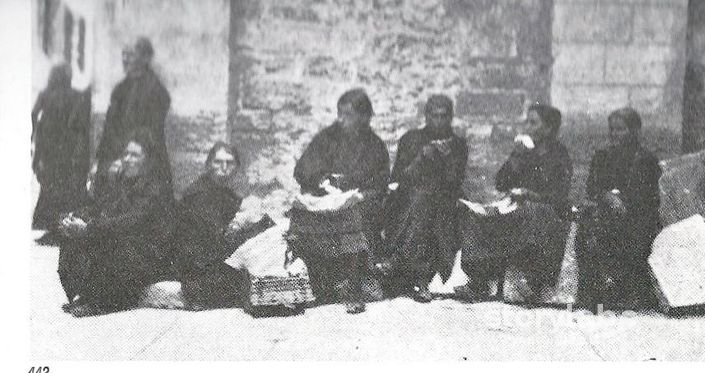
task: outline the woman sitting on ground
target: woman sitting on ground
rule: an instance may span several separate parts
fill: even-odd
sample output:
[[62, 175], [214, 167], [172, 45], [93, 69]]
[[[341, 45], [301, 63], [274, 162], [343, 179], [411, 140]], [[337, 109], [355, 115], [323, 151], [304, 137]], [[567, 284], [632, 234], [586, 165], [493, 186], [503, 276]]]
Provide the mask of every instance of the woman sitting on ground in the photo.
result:
[[170, 262], [169, 243], [173, 229], [172, 218], [173, 199], [169, 186], [156, 177], [153, 168], [153, 142], [149, 133], [137, 130], [130, 136], [119, 163], [114, 163], [113, 171], [115, 175], [114, 184], [110, 191], [88, 206], [65, 216], [60, 225], [62, 235], [60, 239], [59, 276], [69, 302], [63, 309], [77, 317], [96, 315], [134, 307], [144, 287], [148, 284], [173, 277]]
[[578, 252], [579, 267], [581, 273], [579, 293], [580, 303], [593, 308], [601, 304], [608, 308], [638, 308], [655, 306], [656, 300], [651, 287], [647, 260], [651, 251], [651, 245], [661, 228], [659, 217], [659, 181], [661, 170], [657, 158], [639, 143], [641, 120], [639, 114], [631, 108], [622, 108], [611, 113], [608, 118], [609, 132], [609, 145], [604, 149], [597, 151], [592, 159], [586, 190], [594, 211], [591, 221], [586, 222], [580, 236], [581, 248]]
[[211, 149], [206, 160], [205, 172], [187, 188], [180, 205], [179, 242], [178, 265], [186, 307], [192, 310], [200, 310], [206, 308], [237, 306], [240, 302], [241, 288], [245, 279], [244, 274], [223, 262], [230, 256], [238, 246], [251, 236], [230, 226], [231, 222], [240, 209], [242, 198], [232, 188], [232, 178], [240, 165], [240, 159], [236, 149], [222, 142], [218, 142]]

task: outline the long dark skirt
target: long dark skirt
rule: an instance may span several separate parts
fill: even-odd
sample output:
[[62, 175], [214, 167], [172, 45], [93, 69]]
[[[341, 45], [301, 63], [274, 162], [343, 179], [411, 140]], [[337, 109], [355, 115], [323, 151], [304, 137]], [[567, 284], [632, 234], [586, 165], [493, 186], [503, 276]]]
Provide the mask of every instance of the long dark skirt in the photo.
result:
[[34, 211], [32, 229], [54, 230], [60, 221], [60, 216], [76, 209], [83, 205], [86, 201], [86, 197], [85, 178], [78, 176], [70, 170], [55, 169], [45, 172], [40, 181], [40, 192]]
[[58, 271], [61, 283], [70, 302], [78, 295], [82, 302], [95, 304], [109, 308], [119, 309], [135, 306], [144, 287], [152, 283], [170, 279], [174, 277], [168, 262], [159, 253], [160, 248], [141, 238], [133, 237], [117, 237], [109, 235], [98, 237], [73, 239], [61, 238]]
[[390, 229], [389, 243], [396, 249], [390, 260], [394, 268], [393, 278], [390, 285], [395, 292], [407, 290], [413, 286], [427, 286], [437, 271], [443, 279], [447, 280], [451, 273], [456, 253], [460, 248], [458, 240], [457, 220], [458, 216], [455, 199], [441, 196], [434, 192], [411, 192], [408, 197], [407, 203], [397, 218], [396, 229]]
[[363, 282], [368, 275], [370, 253], [367, 241], [363, 232], [346, 234], [333, 234], [323, 235], [298, 233], [290, 238], [289, 243], [292, 247], [294, 255], [301, 258], [306, 264], [314, 294], [321, 303], [346, 302], [357, 302], [364, 301]]
[[652, 234], [641, 232], [639, 228], [648, 225], [637, 220], [604, 215], [586, 221], [582, 224], [577, 239], [578, 245], [577, 256], [580, 275], [578, 294], [580, 305], [591, 307], [601, 304], [607, 308], [653, 308], [656, 304], [656, 299], [651, 282], [648, 258], [653, 240]]
[[[487, 281], [493, 279], [501, 280], [507, 265], [512, 265], [524, 274], [532, 290], [539, 291], [543, 287], [555, 285], [560, 272], [569, 224], [556, 213], [551, 205], [531, 202], [525, 202], [514, 212], [496, 217], [476, 219], [471, 244], [463, 242], [463, 267], [477, 291], [485, 292], [487, 288]], [[481, 255], [477, 255], [476, 251], [482, 251]]]

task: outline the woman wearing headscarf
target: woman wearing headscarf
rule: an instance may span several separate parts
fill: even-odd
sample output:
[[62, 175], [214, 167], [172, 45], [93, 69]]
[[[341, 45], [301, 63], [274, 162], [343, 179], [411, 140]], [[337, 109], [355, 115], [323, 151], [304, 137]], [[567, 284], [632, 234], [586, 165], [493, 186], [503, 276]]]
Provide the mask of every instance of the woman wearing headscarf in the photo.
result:
[[[523, 132], [531, 138], [530, 142], [516, 141], [514, 150], [495, 176], [496, 189], [507, 194], [518, 206], [517, 210], [490, 220], [483, 230], [490, 245], [500, 252], [499, 259], [493, 261], [465, 262], [466, 272], [471, 278], [471, 291], [479, 298], [485, 297], [489, 290], [487, 283], [488, 278], [499, 277], [501, 285], [506, 265], [512, 265], [525, 275], [528, 286], [534, 295], [539, 295], [543, 289], [556, 284], [563, 256], [568, 224], [563, 219], [568, 209], [568, 198], [572, 174], [572, 165], [567, 149], [557, 138], [561, 122], [561, 114], [558, 109], [544, 104], [533, 104], [528, 108], [527, 122]], [[526, 299], [530, 303], [539, 299]]]
[[453, 104], [450, 98], [444, 95], [432, 95], [425, 105], [425, 126], [420, 129], [412, 129], [401, 137], [392, 174], [392, 181], [399, 183], [399, 189], [389, 198], [386, 212], [390, 218], [386, 235], [391, 246], [396, 249], [389, 262], [393, 272], [392, 277], [393, 287], [399, 285], [397, 290], [410, 292], [418, 302], [429, 302], [433, 298], [427, 287], [435, 273], [439, 272], [445, 281], [450, 275], [458, 248], [456, 201], [463, 196], [462, 187], [468, 154], [468, 150], [465, 140], [454, 133], [451, 126], [453, 118]]
[[35, 208], [32, 227], [36, 229], [45, 229], [50, 231], [49, 236], [52, 235], [59, 221], [59, 215], [80, 207], [85, 197], [85, 179], [89, 165], [89, 151], [88, 144], [90, 104], [85, 96], [71, 88], [71, 67], [66, 64], [59, 64], [51, 69], [47, 88], [40, 93], [32, 110], [33, 140], [35, 147], [32, 167], [41, 186], [39, 198]]
[[647, 260], [651, 251], [651, 245], [661, 228], [658, 209], [660, 203], [658, 182], [662, 172], [657, 158], [640, 144], [639, 138], [642, 122], [638, 112], [628, 107], [614, 111], [608, 116], [609, 144], [606, 148], [596, 151], [592, 159], [586, 188], [588, 197], [595, 210], [591, 222], [587, 224], [582, 236], [583, 247], [578, 253], [581, 282], [579, 297], [581, 302], [588, 306], [602, 304], [606, 307], [624, 307], [628, 308], [653, 306], [655, 301], [651, 287]]
[[173, 230], [172, 202], [169, 185], [154, 171], [154, 144], [149, 133], [138, 129], [128, 139], [123, 149], [113, 187], [90, 205], [69, 214], [62, 220], [60, 229], [63, 234], [60, 245], [59, 276], [69, 302], [63, 309], [77, 317], [101, 314], [129, 308], [135, 306], [142, 291], [146, 285], [173, 277], [170, 246]]
[[223, 262], [234, 251], [235, 245], [231, 245], [226, 238], [229, 225], [240, 208], [242, 198], [231, 187], [232, 177], [240, 165], [240, 159], [236, 149], [223, 142], [218, 142], [209, 151], [205, 165], [205, 172], [186, 189], [180, 204], [179, 241], [178, 263], [183, 292], [187, 307], [193, 310], [223, 306], [233, 305], [238, 301], [239, 287], [243, 282], [242, 274]]
[[386, 146], [370, 127], [370, 120], [373, 114], [372, 105], [365, 91], [361, 89], [353, 89], [343, 94], [337, 102], [338, 118], [331, 126], [325, 128], [314, 137], [296, 164], [294, 176], [301, 187], [301, 192], [318, 196], [326, 195], [326, 191], [321, 186], [324, 182], [343, 192], [358, 189], [364, 196], [363, 201], [342, 213], [332, 216], [323, 217], [303, 210], [291, 209], [291, 221], [292, 243], [295, 254], [301, 257], [308, 267], [312, 286], [317, 298], [327, 300], [339, 300], [345, 303], [347, 312], [358, 313], [365, 310], [362, 285], [371, 263], [370, 259], [381, 230], [381, 203], [389, 178], [389, 158]]

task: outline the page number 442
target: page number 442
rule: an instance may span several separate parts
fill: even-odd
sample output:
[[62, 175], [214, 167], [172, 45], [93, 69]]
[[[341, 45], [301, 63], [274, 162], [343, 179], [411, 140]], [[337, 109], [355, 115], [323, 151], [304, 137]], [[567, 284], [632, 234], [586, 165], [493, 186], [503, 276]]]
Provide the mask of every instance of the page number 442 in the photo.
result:
[[48, 373], [50, 372], [50, 368], [47, 366], [41, 367], [43, 366], [39, 366], [37, 367], [31, 367], [28, 373]]

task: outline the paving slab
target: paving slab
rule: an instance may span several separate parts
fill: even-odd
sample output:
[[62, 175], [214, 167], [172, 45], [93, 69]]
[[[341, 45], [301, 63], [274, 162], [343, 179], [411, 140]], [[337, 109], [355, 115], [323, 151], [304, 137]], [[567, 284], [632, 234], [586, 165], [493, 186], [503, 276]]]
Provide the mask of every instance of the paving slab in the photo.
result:
[[565, 309], [543, 308], [530, 309], [498, 302], [471, 304], [449, 299], [420, 304], [406, 297], [368, 304], [367, 312], [348, 316], [341, 305], [327, 305], [307, 309], [304, 314], [288, 317], [254, 318], [239, 309], [222, 309], [196, 312], [150, 309], [139, 309], [96, 317], [77, 319], [61, 311], [60, 306], [66, 301], [56, 273], [58, 248], [34, 245], [31, 249], [31, 351], [33, 359], [54, 360], [226, 360], [390, 360], [394, 361], [525, 360], [591, 361], [596, 360], [705, 360], [705, 317], [670, 318], [658, 313], [636, 313], [593, 315], [583, 311], [569, 312]]

